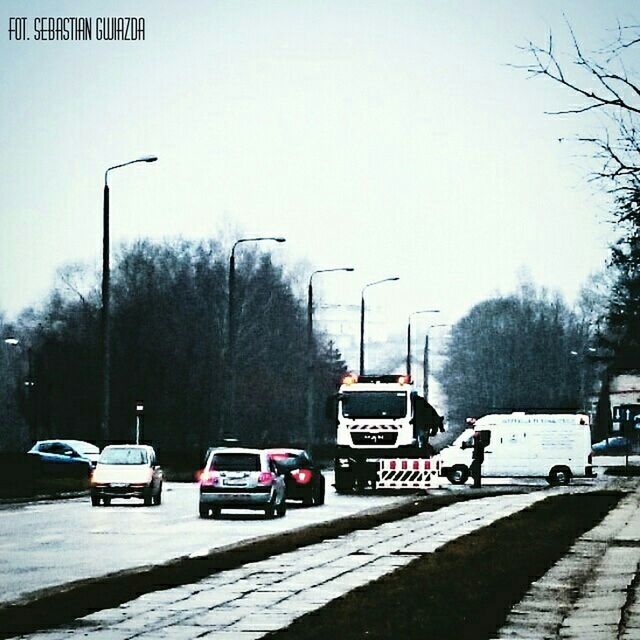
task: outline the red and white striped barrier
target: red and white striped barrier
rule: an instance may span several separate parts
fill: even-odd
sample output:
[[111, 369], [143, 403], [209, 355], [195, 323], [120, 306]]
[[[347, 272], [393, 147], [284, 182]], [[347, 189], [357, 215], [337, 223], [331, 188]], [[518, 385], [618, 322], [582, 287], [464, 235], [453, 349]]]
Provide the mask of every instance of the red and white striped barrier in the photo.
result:
[[376, 488], [383, 489], [426, 489], [440, 486], [440, 458], [418, 459], [409, 458], [401, 459], [382, 459], [378, 461], [378, 467], [376, 483]]

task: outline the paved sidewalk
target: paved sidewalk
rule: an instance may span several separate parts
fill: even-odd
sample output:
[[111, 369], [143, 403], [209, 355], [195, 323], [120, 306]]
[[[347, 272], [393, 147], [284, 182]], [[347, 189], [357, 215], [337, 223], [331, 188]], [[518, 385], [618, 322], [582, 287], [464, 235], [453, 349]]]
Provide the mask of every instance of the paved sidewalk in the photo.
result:
[[[565, 489], [554, 489], [526, 494], [495, 496], [455, 504], [436, 511], [385, 524], [369, 530], [363, 530], [214, 575], [194, 584], [150, 593], [115, 608], [99, 611], [78, 620], [64, 628], [22, 636], [31, 640], [60, 640], [71, 637], [89, 637], [93, 640], [168, 639], [216, 638], [222, 640], [242, 639], [255, 640], [270, 631], [286, 627], [295, 619], [358, 587], [406, 565], [418, 555], [432, 552], [452, 540], [512, 514]], [[575, 487], [572, 491], [588, 490]]]
[[616, 508], [609, 513], [600, 524], [579, 538], [568, 553], [538, 581], [533, 583], [524, 598], [511, 611], [507, 621], [496, 637], [502, 640], [520, 638], [528, 640], [640, 640], [640, 502], [640, 481], [628, 480], [620, 483], [622, 488], [632, 491], [626, 495]]

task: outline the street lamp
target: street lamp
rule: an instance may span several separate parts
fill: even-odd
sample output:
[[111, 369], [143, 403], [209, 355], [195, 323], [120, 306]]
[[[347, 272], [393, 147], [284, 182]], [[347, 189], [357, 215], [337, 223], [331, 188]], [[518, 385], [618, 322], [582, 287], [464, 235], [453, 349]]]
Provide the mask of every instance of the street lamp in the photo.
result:
[[140, 162], [155, 162], [158, 158], [154, 156], [144, 156], [137, 159], [109, 167], [105, 172], [105, 176], [103, 200], [103, 249], [102, 272], [102, 308], [101, 312], [102, 330], [103, 381], [103, 399], [101, 429], [101, 437], [104, 442], [108, 441], [110, 414], [110, 321], [109, 317], [110, 295], [110, 261], [109, 218], [109, 196], [108, 175], [109, 171]]
[[439, 313], [439, 310], [435, 309], [429, 309], [423, 310], [415, 311], [409, 314], [407, 324], [407, 347], [406, 364], [406, 368], [407, 376], [411, 376], [411, 359], [412, 361], [411, 348], [412, 345], [411, 340], [411, 320], [412, 316], [420, 314], [429, 313]]
[[308, 370], [307, 379], [307, 434], [309, 448], [313, 441], [313, 380], [314, 360], [313, 337], [313, 278], [316, 274], [332, 272], [353, 272], [355, 268], [349, 267], [339, 267], [341, 268], [320, 269], [312, 272], [309, 279], [308, 292], [307, 319], [308, 317], [307, 328]]
[[369, 283], [364, 286], [361, 293], [360, 336], [360, 375], [364, 375], [364, 338], [365, 316], [365, 301], [364, 296], [365, 290], [369, 287], [387, 282], [395, 281], [399, 280], [399, 277], [390, 277], [384, 279]]
[[[229, 388], [228, 401], [228, 412], [227, 423], [229, 426], [235, 403], [235, 341], [236, 337], [235, 316], [235, 251], [237, 246], [242, 243], [251, 242], [271, 241], [282, 243], [287, 240], [283, 237], [271, 237], [258, 237], [242, 238], [238, 240], [233, 244], [229, 261], [228, 286], [227, 357], [228, 369]], [[220, 437], [224, 437], [224, 422], [220, 432]]]

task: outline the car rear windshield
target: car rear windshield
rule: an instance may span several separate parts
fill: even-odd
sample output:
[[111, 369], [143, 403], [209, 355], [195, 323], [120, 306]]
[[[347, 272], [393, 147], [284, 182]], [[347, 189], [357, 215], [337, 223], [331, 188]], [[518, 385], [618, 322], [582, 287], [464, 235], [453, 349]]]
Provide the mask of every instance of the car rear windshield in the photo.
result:
[[147, 463], [147, 452], [141, 449], [121, 449], [105, 449], [100, 457], [99, 462], [103, 464], [120, 465], [138, 465]]
[[259, 471], [261, 467], [260, 462], [260, 456], [255, 454], [233, 453], [219, 453], [214, 455], [211, 464], [211, 469], [221, 471]]

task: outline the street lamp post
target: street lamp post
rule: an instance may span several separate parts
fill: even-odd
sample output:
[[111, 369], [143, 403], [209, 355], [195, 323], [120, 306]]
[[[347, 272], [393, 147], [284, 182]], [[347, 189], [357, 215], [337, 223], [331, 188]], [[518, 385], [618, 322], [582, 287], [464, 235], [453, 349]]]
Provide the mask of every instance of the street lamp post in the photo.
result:
[[411, 320], [412, 316], [420, 314], [431, 313], [439, 313], [439, 310], [435, 309], [428, 309], [424, 310], [415, 311], [409, 314], [407, 324], [407, 343], [406, 366], [406, 371], [408, 376], [412, 375], [411, 374], [412, 348], [411, 337]]
[[154, 156], [145, 156], [137, 159], [109, 167], [105, 172], [105, 177], [103, 199], [103, 245], [102, 268], [102, 308], [101, 313], [102, 335], [103, 384], [102, 405], [101, 438], [105, 444], [108, 440], [110, 416], [110, 293], [110, 259], [109, 216], [109, 196], [108, 175], [109, 171], [140, 162], [155, 162], [158, 158]]
[[313, 278], [316, 274], [332, 272], [353, 272], [355, 268], [349, 267], [342, 267], [338, 268], [322, 269], [312, 272], [309, 279], [308, 290], [307, 321], [307, 345], [308, 355], [307, 390], [306, 406], [307, 412], [307, 435], [308, 445], [310, 448], [313, 441], [313, 400], [314, 402], [313, 393], [314, 350], [313, 339]]
[[272, 241], [282, 243], [287, 240], [283, 237], [253, 237], [239, 239], [233, 244], [229, 260], [228, 287], [228, 298], [227, 347], [227, 358], [228, 382], [229, 386], [228, 393], [228, 414], [225, 421], [223, 419], [220, 431], [220, 437], [223, 438], [225, 427], [230, 425], [235, 405], [235, 343], [236, 337], [235, 314], [235, 251], [237, 246], [242, 243], [249, 242]]
[[425, 343], [423, 357], [423, 396], [425, 401], [428, 401], [429, 381], [429, 332], [432, 328], [445, 327], [450, 325], [441, 323], [439, 324], [433, 324], [429, 325], [425, 334]]
[[[29, 432], [29, 436], [32, 441], [36, 440], [37, 431], [36, 424], [36, 412], [33, 395], [36, 390], [36, 381], [34, 371], [32, 347], [28, 344], [26, 348], [27, 364], [27, 368], [26, 377], [23, 382], [24, 391], [28, 415], [27, 421]], [[6, 337], [3, 342], [8, 346], [19, 350], [24, 354], [24, 346], [20, 339], [13, 337]], [[19, 376], [22, 377], [23, 368], [21, 363], [20, 368]]]
[[364, 350], [365, 316], [365, 301], [364, 296], [365, 290], [369, 287], [387, 282], [395, 281], [399, 280], [399, 277], [390, 277], [384, 279], [369, 283], [362, 288], [361, 295], [360, 331], [360, 370], [359, 368], [360, 375], [364, 375]]

